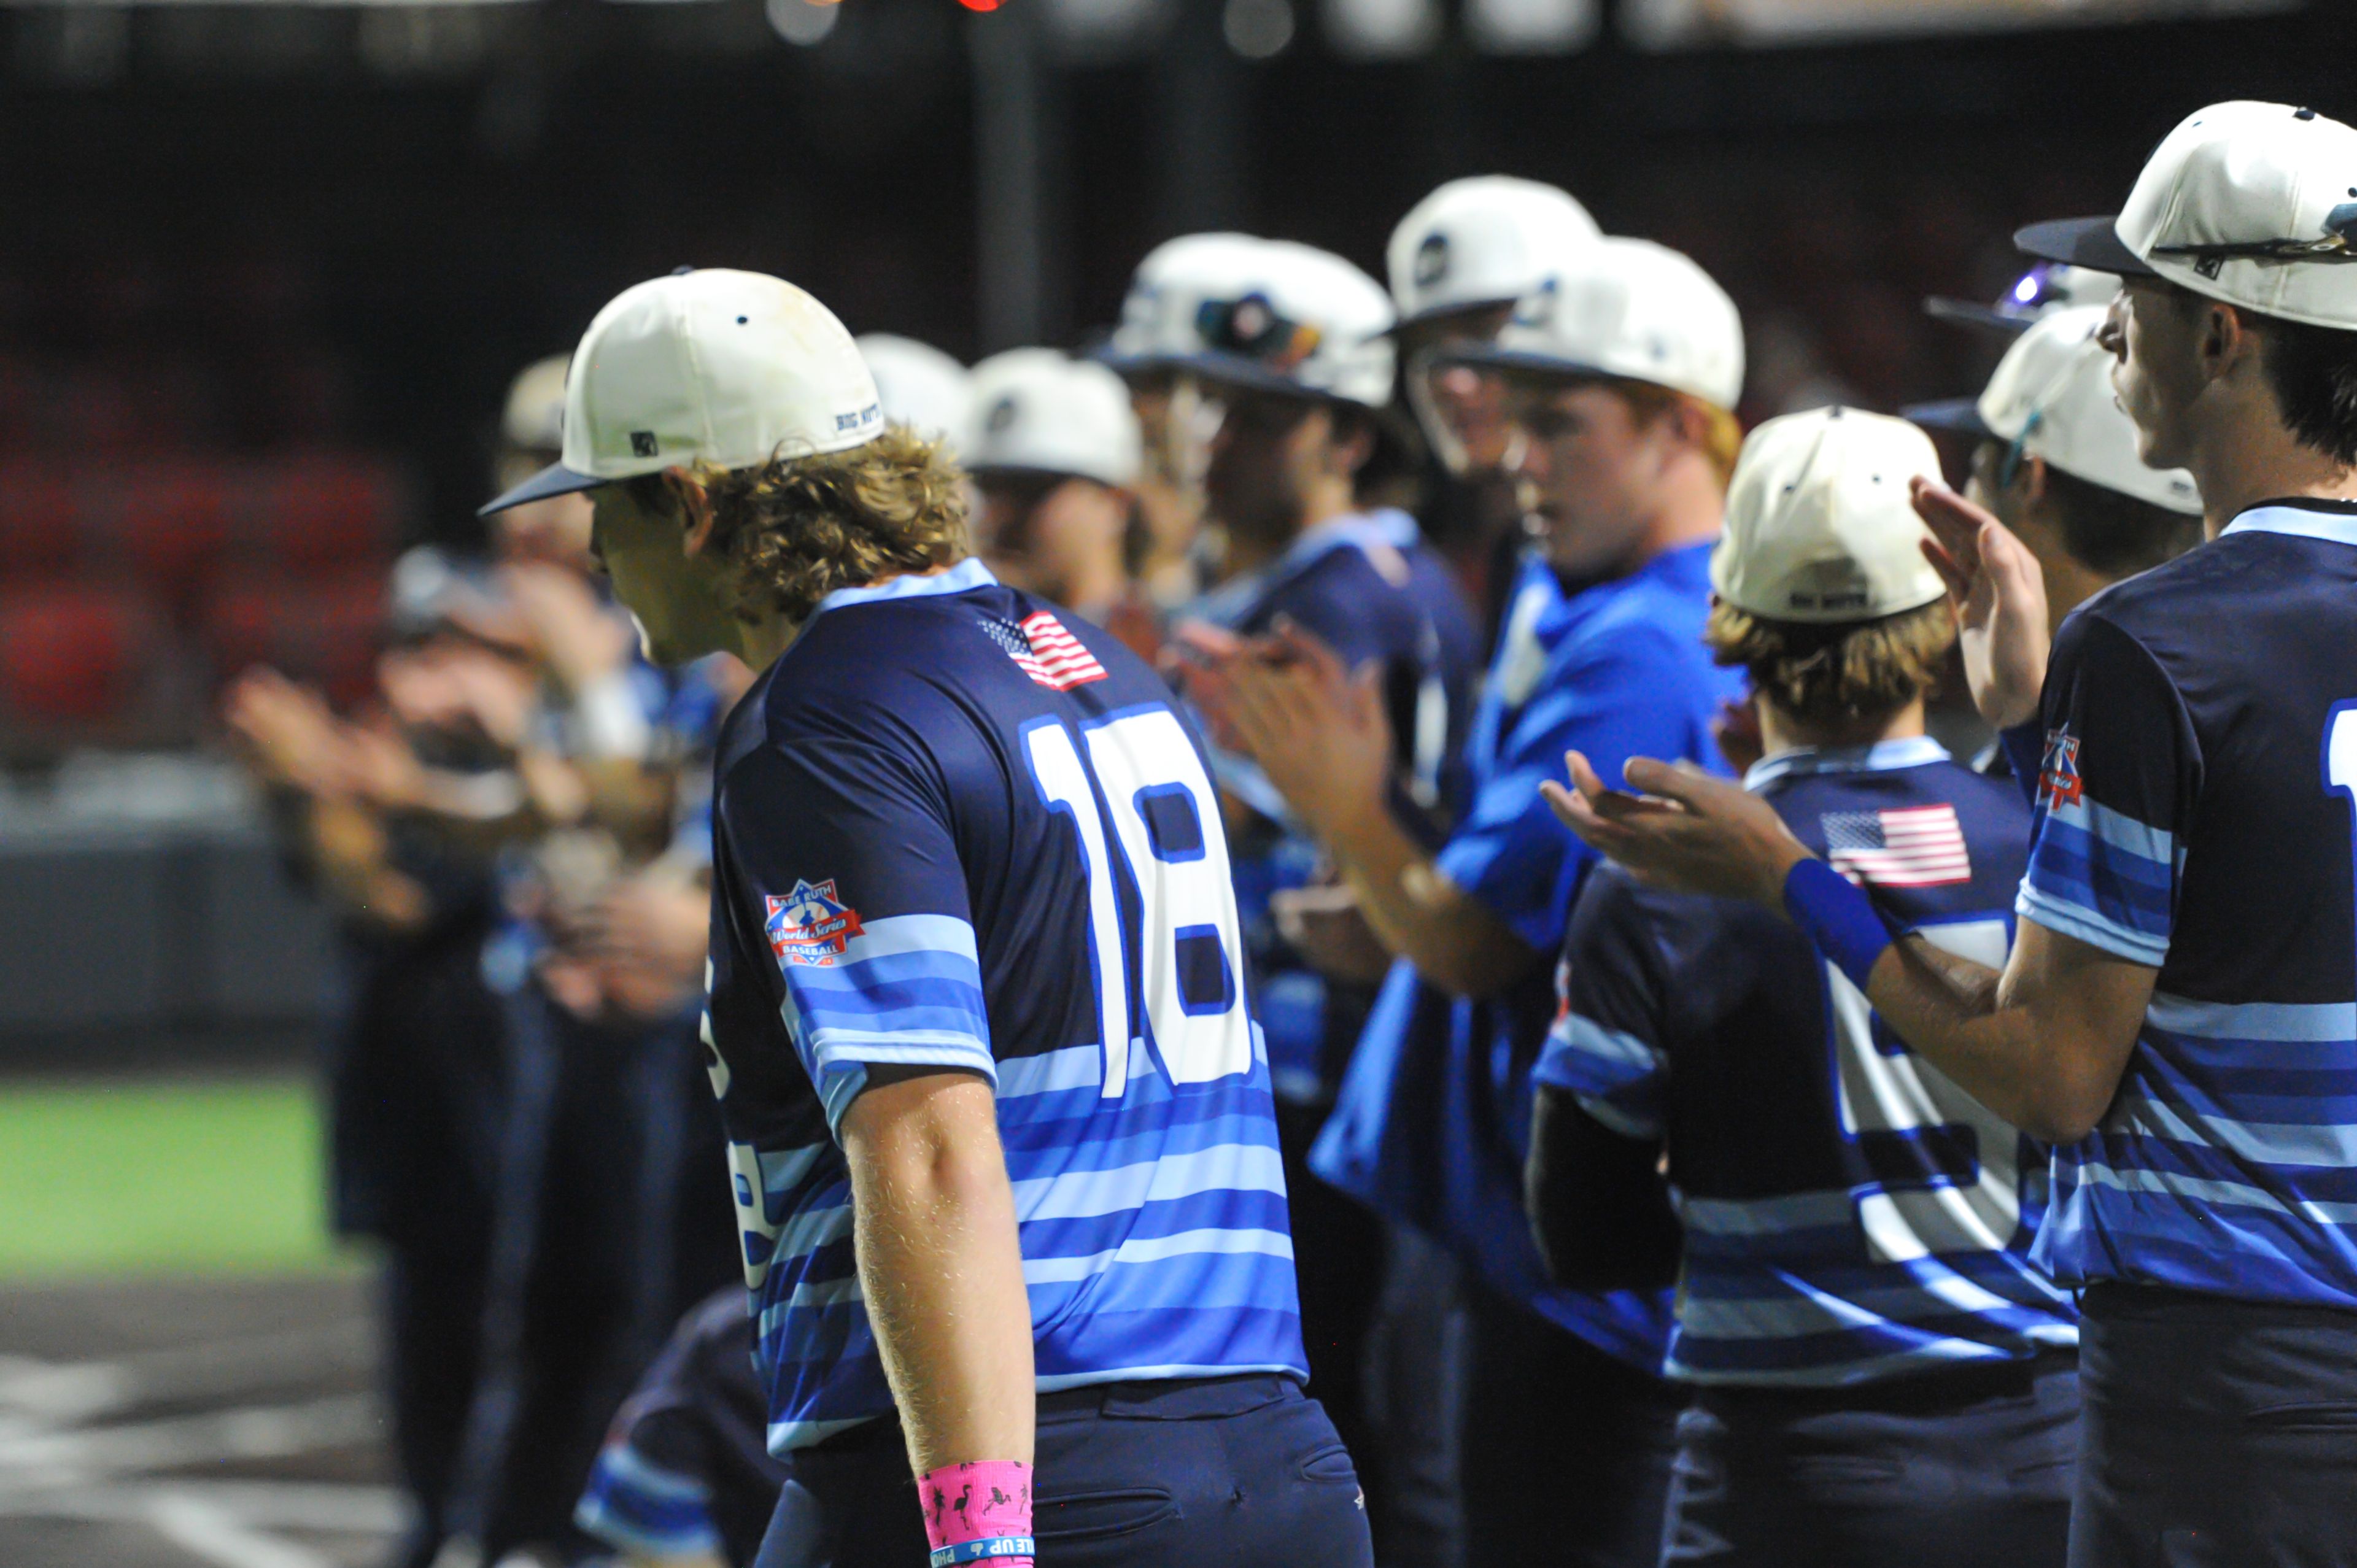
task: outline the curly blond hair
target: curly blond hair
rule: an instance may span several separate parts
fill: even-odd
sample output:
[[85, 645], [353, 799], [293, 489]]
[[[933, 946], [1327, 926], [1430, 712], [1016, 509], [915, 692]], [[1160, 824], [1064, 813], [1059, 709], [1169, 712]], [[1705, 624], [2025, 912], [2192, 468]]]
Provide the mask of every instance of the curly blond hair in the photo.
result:
[[1745, 667], [1756, 693], [1792, 717], [1826, 725], [1889, 713], [1932, 689], [1957, 631], [1949, 604], [1943, 598], [1911, 610], [1872, 620], [1825, 625], [1772, 620], [1752, 615], [1720, 599], [1714, 602], [1703, 638], [1720, 665]]
[[[904, 425], [891, 424], [877, 438], [843, 452], [795, 456], [780, 455], [757, 467], [727, 470], [704, 464], [694, 471], [713, 509], [715, 545], [737, 569], [739, 618], [749, 621], [775, 612], [796, 623], [806, 620], [827, 594], [888, 576], [952, 565], [969, 554], [964, 478], [939, 440], [929, 440]], [[675, 504], [660, 474], [626, 481], [640, 506], [668, 510]]]

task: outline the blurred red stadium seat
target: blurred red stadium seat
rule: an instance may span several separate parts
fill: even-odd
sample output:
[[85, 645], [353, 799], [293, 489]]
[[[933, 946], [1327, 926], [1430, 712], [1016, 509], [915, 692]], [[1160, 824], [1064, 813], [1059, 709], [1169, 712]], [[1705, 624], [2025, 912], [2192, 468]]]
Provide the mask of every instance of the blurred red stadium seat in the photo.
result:
[[19, 585], [0, 591], [0, 699], [16, 716], [42, 724], [97, 724], [120, 716], [134, 693], [153, 625], [143, 601], [131, 590], [67, 583]]
[[401, 495], [395, 476], [382, 465], [362, 458], [309, 456], [285, 460], [260, 482], [255, 523], [250, 542], [267, 561], [313, 569], [384, 561], [399, 529]]
[[221, 553], [230, 534], [231, 487], [221, 470], [207, 464], [149, 464], [133, 471], [121, 482], [119, 535], [123, 564], [156, 585], [166, 596], [176, 602], [185, 597]]
[[20, 459], [0, 466], [0, 582], [57, 575], [74, 560], [79, 551], [80, 494], [68, 473], [52, 466]]
[[385, 588], [382, 572], [371, 568], [313, 576], [248, 569], [223, 577], [208, 596], [201, 631], [219, 676], [227, 679], [255, 664], [268, 664], [293, 678], [317, 683], [339, 704], [362, 702], [374, 688], [374, 661], [382, 638]]

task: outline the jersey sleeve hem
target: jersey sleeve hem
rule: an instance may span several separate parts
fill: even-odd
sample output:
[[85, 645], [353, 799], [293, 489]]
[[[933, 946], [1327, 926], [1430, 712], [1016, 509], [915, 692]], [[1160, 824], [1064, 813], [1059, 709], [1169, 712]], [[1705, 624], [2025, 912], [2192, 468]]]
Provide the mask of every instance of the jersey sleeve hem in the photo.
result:
[[2085, 908], [2056, 899], [2025, 879], [2016, 900], [2017, 916], [2138, 964], [2159, 969], [2166, 960], [2169, 944], [2168, 936], [2156, 937], [2129, 929]]
[[880, 1066], [937, 1067], [975, 1072], [996, 1089], [996, 1066], [985, 1043], [973, 1036], [886, 1034], [844, 1039], [838, 1031], [823, 1031], [811, 1047], [818, 1065], [818, 1085], [830, 1132], [839, 1136], [840, 1119], [867, 1085], [869, 1068]]

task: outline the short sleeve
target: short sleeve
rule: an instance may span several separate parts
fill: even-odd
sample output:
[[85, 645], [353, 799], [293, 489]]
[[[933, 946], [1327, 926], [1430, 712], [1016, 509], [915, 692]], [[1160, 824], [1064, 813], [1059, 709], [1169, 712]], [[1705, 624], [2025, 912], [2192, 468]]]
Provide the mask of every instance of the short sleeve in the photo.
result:
[[924, 762], [870, 743], [799, 737], [788, 747], [763, 747], [731, 768], [718, 803], [719, 837], [731, 862], [741, 929], [760, 932], [783, 986], [781, 1016], [834, 1129], [874, 1064], [938, 1066], [970, 1069], [996, 1081], [964, 875], [942, 786]]
[[1634, 898], [1632, 884], [1615, 871], [1590, 879], [1575, 909], [1557, 976], [1559, 1009], [1534, 1073], [1534, 1080], [1572, 1093], [1586, 1112], [1607, 1128], [1626, 1137], [1657, 1142], [1663, 1134], [1668, 1064], [1661, 1024], [1662, 988], [1648, 950], [1645, 913]]
[[575, 1512], [576, 1526], [608, 1545], [633, 1554], [662, 1559], [719, 1556], [724, 1546], [711, 1513], [712, 1490], [700, 1474], [702, 1466], [692, 1421], [681, 1411], [667, 1406], [637, 1415], [627, 1403], [595, 1461]]
[[1573, 891], [1595, 854], [1557, 821], [1539, 790], [1543, 781], [1563, 779], [1565, 752], [1580, 749], [1607, 780], [1618, 780], [1627, 759], [1638, 755], [1678, 758], [1689, 751], [1688, 703], [1678, 699], [1694, 677], [1663, 636], [1641, 630], [1623, 635], [1550, 677], [1525, 706], [1502, 741], [1495, 768], [1479, 786], [1465, 818], [1437, 857], [1438, 867], [1459, 887], [1477, 898], [1541, 953], [1560, 948]]
[[2044, 733], [2028, 869], [2016, 903], [2018, 916], [2134, 962], [2158, 967], [2167, 956], [2192, 795], [2194, 740], [2182, 697], [2148, 651], [2128, 633], [2101, 616], [2081, 613], [2068, 620], [2052, 653], [2042, 704]]

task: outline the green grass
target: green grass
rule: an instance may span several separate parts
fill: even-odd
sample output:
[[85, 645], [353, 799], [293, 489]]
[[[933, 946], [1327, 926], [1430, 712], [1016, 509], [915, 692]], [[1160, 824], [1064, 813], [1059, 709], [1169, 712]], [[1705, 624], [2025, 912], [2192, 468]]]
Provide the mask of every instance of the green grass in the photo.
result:
[[290, 1272], [334, 1267], [339, 1256], [326, 1227], [319, 1107], [313, 1088], [297, 1080], [131, 1080], [0, 1085], [0, 1277], [162, 1272]]

